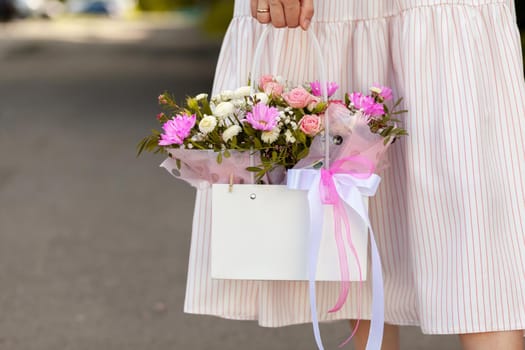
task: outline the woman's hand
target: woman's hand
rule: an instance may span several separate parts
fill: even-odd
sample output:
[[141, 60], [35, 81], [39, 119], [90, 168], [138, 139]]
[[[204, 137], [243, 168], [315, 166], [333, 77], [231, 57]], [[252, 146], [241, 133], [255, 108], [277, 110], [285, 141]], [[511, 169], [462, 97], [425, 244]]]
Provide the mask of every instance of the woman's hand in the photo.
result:
[[264, 24], [269, 23], [278, 28], [285, 28], [283, 27], [294, 28], [301, 26], [302, 30], [307, 30], [314, 14], [313, 0], [251, 0], [251, 6], [252, 16], [258, 20], [259, 22]]

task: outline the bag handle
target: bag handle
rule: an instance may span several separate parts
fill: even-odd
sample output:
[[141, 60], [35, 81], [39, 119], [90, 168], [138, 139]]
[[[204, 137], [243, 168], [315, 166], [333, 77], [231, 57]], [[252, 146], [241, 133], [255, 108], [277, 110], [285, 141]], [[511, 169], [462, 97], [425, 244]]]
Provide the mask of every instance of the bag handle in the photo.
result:
[[[312, 30], [308, 30], [307, 33], [314, 47], [314, 50], [317, 60], [318, 71], [320, 76], [320, 84], [322, 96], [324, 101], [328, 101], [328, 96], [327, 85], [328, 81], [327, 76], [325, 60], [323, 54], [320, 44], [315, 34]], [[257, 91], [257, 78], [260, 74], [260, 64], [265, 42], [272, 27], [271, 25], [266, 25], [258, 41], [254, 55], [251, 72], [251, 92], [254, 93]], [[329, 169], [329, 147], [330, 143], [329, 136], [329, 123], [328, 118], [325, 118], [324, 123], [325, 154], [325, 160], [323, 166], [327, 169]]]

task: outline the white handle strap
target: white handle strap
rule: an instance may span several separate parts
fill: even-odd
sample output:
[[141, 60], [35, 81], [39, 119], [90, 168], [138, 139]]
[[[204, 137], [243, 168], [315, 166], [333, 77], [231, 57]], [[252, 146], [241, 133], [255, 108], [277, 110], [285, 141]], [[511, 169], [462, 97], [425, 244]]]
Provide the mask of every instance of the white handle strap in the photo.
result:
[[[312, 30], [308, 30], [307, 32], [313, 45], [317, 60], [318, 71], [320, 75], [320, 84], [322, 96], [324, 101], [328, 101], [327, 83], [328, 83], [325, 60], [323, 54], [320, 44], [315, 34]], [[254, 55], [251, 73], [251, 89], [254, 94], [257, 90], [257, 83], [260, 73], [260, 63], [265, 43], [271, 28], [271, 25], [267, 25], [264, 29], [258, 41]], [[328, 118], [325, 118], [324, 132], [325, 134], [325, 158], [324, 167], [328, 169], [329, 167], [329, 146], [330, 142], [329, 137], [329, 123]]]

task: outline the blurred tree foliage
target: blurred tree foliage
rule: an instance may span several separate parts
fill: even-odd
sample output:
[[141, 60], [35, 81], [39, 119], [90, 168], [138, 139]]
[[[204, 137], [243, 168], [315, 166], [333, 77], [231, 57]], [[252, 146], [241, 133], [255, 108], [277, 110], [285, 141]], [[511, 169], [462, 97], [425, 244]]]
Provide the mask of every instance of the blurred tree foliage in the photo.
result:
[[201, 1], [197, 0], [138, 0], [138, 5], [139, 9], [146, 11], [169, 11], [192, 6], [198, 5]]
[[209, 4], [206, 12], [202, 20], [202, 25], [204, 30], [209, 33], [218, 36], [222, 36], [225, 32], [232, 17], [234, 8], [234, 4], [233, 0], [214, 0], [208, 2]]

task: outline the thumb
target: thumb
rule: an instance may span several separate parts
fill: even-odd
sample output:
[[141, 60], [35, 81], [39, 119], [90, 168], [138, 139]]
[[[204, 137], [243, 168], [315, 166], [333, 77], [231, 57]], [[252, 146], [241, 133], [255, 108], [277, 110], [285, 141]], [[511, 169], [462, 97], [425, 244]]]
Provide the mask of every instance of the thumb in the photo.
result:
[[313, 1], [315, 0], [302, 0], [301, 5], [300, 24], [302, 29], [306, 31], [309, 27], [314, 14], [314, 6]]

